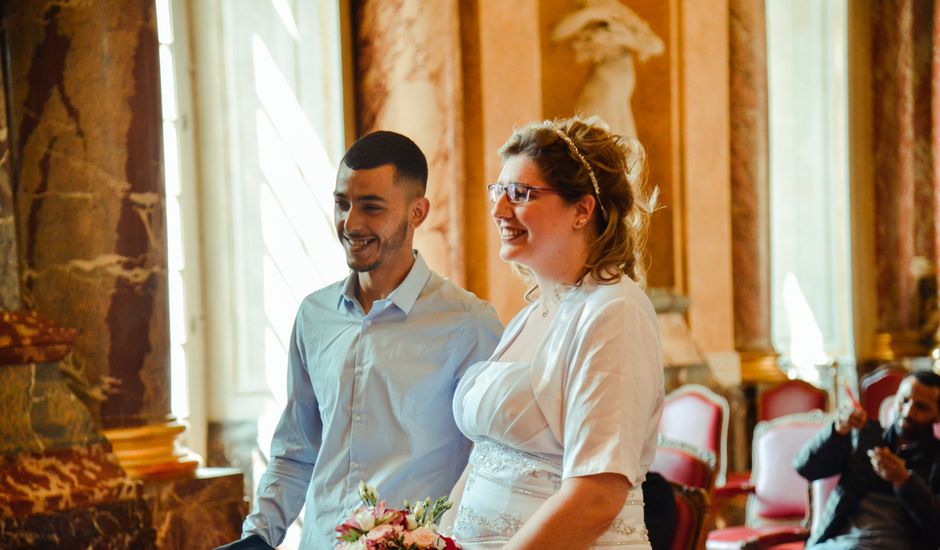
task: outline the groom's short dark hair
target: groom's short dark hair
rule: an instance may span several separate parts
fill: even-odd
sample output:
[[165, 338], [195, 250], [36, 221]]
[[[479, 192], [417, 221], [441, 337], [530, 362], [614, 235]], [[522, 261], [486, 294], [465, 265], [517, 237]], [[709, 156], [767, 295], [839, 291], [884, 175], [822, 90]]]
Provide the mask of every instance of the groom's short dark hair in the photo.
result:
[[388, 131], [377, 131], [365, 135], [356, 140], [342, 158], [341, 163], [353, 170], [371, 169], [390, 164], [395, 167], [395, 183], [405, 183], [413, 187], [418, 196], [425, 196], [428, 174], [428, 164], [424, 154], [414, 141], [399, 133]]

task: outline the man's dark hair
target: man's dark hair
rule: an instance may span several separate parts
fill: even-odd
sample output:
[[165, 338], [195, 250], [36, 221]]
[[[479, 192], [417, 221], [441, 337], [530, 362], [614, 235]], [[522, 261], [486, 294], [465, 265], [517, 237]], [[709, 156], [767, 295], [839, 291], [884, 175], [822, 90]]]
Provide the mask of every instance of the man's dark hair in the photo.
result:
[[[940, 375], [928, 370], [911, 371], [907, 376], [912, 377], [919, 383], [931, 387], [940, 389]], [[938, 406], [940, 406], [940, 398], [938, 398]]]
[[390, 164], [395, 167], [395, 180], [397, 184], [403, 180], [414, 187], [419, 196], [425, 196], [428, 173], [428, 164], [425, 156], [419, 147], [410, 139], [404, 135], [388, 131], [376, 131], [361, 137], [355, 141], [342, 158], [341, 163], [353, 170], [371, 169]]

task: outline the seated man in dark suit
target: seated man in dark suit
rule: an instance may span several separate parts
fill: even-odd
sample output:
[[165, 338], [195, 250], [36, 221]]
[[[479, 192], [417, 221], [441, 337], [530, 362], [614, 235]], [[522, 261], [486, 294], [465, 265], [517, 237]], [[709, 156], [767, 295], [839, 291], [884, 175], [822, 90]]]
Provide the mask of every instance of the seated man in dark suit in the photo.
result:
[[677, 513], [672, 486], [661, 474], [654, 472], [648, 472], [642, 486], [644, 505], [644, 522], [646, 526], [652, 550], [667, 550], [671, 547], [677, 524]]
[[933, 424], [940, 421], [940, 376], [927, 370], [910, 373], [902, 382], [896, 397], [896, 419], [886, 430], [859, 408], [840, 411], [836, 420], [820, 432], [795, 458], [794, 466], [801, 475], [810, 481], [840, 474], [841, 478], [830, 496], [822, 516], [819, 532], [813, 533], [807, 545], [807, 549], [827, 549], [938, 548], [940, 544], [940, 442], [933, 435]]

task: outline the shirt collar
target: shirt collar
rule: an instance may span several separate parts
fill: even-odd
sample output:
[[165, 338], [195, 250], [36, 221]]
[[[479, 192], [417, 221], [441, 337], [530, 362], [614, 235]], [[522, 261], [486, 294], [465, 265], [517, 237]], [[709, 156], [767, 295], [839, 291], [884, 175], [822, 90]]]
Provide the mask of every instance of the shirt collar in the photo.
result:
[[[423, 258], [417, 250], [413, 250], [415, 261], [407, 276], [385, 299], [392, 302], [407, 315], [415, 303], [425, 285], [430, 277], [430, 270]], [[339, 309], [344, 303], [351, 306], [356, 303], [355, 296], [356, 272], [351, 272], [344, 283], [342, 292], [337, 303]]]

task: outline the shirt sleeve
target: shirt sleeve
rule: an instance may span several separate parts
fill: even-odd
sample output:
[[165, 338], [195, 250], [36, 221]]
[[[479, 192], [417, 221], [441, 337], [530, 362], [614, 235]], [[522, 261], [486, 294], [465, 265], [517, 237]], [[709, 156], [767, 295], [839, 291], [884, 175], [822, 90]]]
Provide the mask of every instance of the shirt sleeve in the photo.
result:
[[662, 357], [658, 329], [644, 308], [628, 298], [617, 298], [601, 307], [573, 337], [563, 394], [564, 407], [563, 416], [563, 478], [605, 473], [618, 473], [624, 475], [634, 487], [641, 482], [655, 453], [656, 432], [664, 400]]
[[299, 312], [292, 330], [288, 360], [288, 388], [287, 403], [273, 435], [269, 463], [259, 482], [254, 508], [243, 524], [242, 538], [258, 533], [270, 546], [277, 546], [282, 542], [288, 527], [297, 517], [304, 504], [305, 497], [321, 443], [322, 425], [317, 399], [313, 390], [305, 359], [302, 320]]
[[465, 358], [457, 370], [456, 375], [457, 380], [461, 379], [471, 366], [490, 357], [495, 349], [502, 335], [503, 327], [497, 316], [495, 309], [488, 304], [483, 303], [474, 307], [470, 313], [469, 319], [465, 326], [464, 335], [464, 347], [467, 351]]

